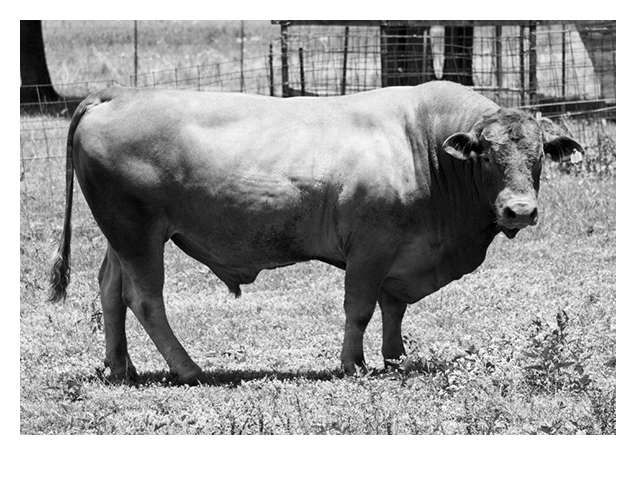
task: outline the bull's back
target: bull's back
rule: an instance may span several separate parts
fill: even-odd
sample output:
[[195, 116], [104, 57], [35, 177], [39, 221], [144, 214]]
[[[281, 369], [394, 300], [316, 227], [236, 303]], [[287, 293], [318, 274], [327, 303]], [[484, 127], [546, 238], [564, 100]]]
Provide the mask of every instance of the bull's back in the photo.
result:
[[364, 156], [369, 156], [372, 133], [345, 118], [350, 111], [333, 101], [320, 101], [320, 109], [301, 100], [290, 105], [284, 100], [243, 95], [124, 90], [109, 90], [89, 106], [77, 130], [75, 140], [78, 178], [97, 219], [112, 211], [105, 211], [104, 199], [118, 197], [120, 213], [127, 204], [138, 204], [161, 222], [166, 238], [178, 234], [190, 250], [202, 260], [266, 267], [318, 257], [341, 264], [344, 259], [338, 243], [338, 218], [348, 193], [351, 197], [364, 174], [374, 177]]
[[408, 88], [394, 88], [338, 98], [304, 98], [284, 99], [226, 93], [207, 93], [152, 90], [114, 89], [102, 92], [88, 109], [77, 130], [78, 178], [90, 195], [103, 186], [86, 184], [98, 178], [110, 187], [101, 197], [114, 196], [113, 187], [162, 218], [167, 238], [179, 233], [199, 249], [219, 251], [214, 260], [270, 266], [278, 262], [321, 257], [338, 264], [344, 260], [341, 243], [348, 230], [365, 227], [370, 215], [361, 215], [365, 207], [378, 213], [409, 207], [426, 188], [421, 188], [428, 159], [414, 157], [413, 147], [432, 126], [417, 123], [425, 120], [444, 124], [444, 119], [455, 114], [467, 94], [471, 98], [474, 93], [440, 84]]

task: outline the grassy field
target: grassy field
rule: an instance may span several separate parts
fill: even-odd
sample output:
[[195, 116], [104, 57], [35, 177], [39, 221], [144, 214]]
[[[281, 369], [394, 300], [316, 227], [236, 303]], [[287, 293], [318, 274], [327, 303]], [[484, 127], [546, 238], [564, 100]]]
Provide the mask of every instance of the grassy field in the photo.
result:
[[[62, 225], [63, 199], [63, 161], [31, 161], [21, 196], [20, 273], [20, 434], [616, 434], [616, 181], [611, 176], [601, 179], [591, 174], [566, 174], [546, 167], [540, 196], [541, 220], [537, 227], [522, 231], [512, 242], [502, 236], [495, 239], [483, 267], [409, 308], [403, 327], [410, 359], [401, 372], [382, 372], [380, 318], [376, 313], [366, 335], [365, 354], [373, 371], [363, 378], [344, 378], [338, 369], [344, 324], [342, 271], [320, 263], [308, 263], [262, 273], [254, 284], [244, 287], [242, 299], [234, 299], [221, 282], [202, 266], [167, 244], [165, 303], [175, 333], [206, 373], [205, 383], [198, 387], [174, 386], [158, 352], [133, 315], [128, 320], [129, 351], [141, 377], [140, 383], [112, 385], [105, 379], [103, 366], [104, 344], [96, 275], [105, 249], [105, 241], [92, 218], [77, 187], [74, 211], [73, 268], [69, 297], [64, 306], [46, 303], [49, 260]], [[91, 66], [50, 56], [52, 77], [101, 77]], [[104, 63], [112, 62], [122, 48], [115, 46]], [[228, 53], [232, 42], [225, 38]]]
[[96, 274], [106, 244], [87, 214], [78, 214], [73, 245], [73, 280], [65, 306], [47, 305], [45, 275], [52, 244], [62, 220], [58, 212], [39, 228], [21, 235], [21, 432], [27, 434], [53, 433], [286, 434], [454, 434], [615, 433], [615, 182], [562, 176], [544, 182], [542, 193], [543, 220], [533, 231], [525, 231], [513, 241], [497, 237], [483, 267], [408, 309], [404, 330], [412, 360], [403, 373], [381, 373], [379, 316], [372, 320], [365, 344], [367, 358], [375, 371], [361, 379], [343, 378], [338, 369], [343, 329], [343, 272], [317, 262], [266, 272], [236, 301], [210, 273], [170, 245], [167, 252], [166, 305], [174, 328], [194, 359], [206, 369], [206, 384], [194, 388], [172, 386], [164, 362], [134, 317], [129, 320], [129, 347], [142, 379], [138, 384], [111, 386], [103, 377], [103, 343]]

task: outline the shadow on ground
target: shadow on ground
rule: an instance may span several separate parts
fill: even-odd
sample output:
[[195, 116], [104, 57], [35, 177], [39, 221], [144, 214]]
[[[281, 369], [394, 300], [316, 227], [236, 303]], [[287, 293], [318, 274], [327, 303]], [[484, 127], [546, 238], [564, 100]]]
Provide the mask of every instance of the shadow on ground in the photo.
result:
[[[272, 370], [212, 370], [204, 371], [198, 381], [198, 385], [209, 386], [217, 386], [233, 388], [241, 385], [246, 382], [262, 380], [280, 381], [280, 382], [301, 380], [321, 382], [344, 378], [344, 374], [339, 368], [329, 370], [307, 371], [294, 371], [284, 372]], [[139, 373], [136, 379], [120, 380], [112, 381], [105, 373], [104, 369], [96, 369], [95, 373], [85, 377], [85, 381], [98, 381], [110, 385], [125, 385], [133, 387], [143, 387], [157, 385], [172, 387], [182, 385], [174, 374], [164, 370]]]
[[[346, 377], [340, 367], [332, 369], [303, 371], [249, 370], [208, 370], [203, 372], [196, 385], [234, 388], [251, 381], [265, 380], [283, 382], [303, 381], [322, 382], [342, 379]], [[76, 380], [93, 382], [98, 381], [108, 385], [122, 385], [134, 387], [144, 387], [156, 385], [171, 387], [182, 386], [176, 375], [166, 370], [161, 370], [139, 373], [135, 379], [115, 380], [110, 379], [104, 368], [97, 368], [94, 373], [83, 377], [76, 377]], [[432, 376], [441, 373], [442, 369], [427, 363], [418, 363], [416, 367], [409, 363], [408, 368], [392, 368], [371, 369], [365, 374], [357, 376], [373, 380], [379, 379], [404, 380], [424, 375]]]

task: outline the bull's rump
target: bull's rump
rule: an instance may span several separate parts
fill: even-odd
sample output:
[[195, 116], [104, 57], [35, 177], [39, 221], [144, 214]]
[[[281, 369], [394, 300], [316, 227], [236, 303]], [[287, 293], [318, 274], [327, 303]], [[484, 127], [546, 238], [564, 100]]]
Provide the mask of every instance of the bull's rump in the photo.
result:
[[[392, 201], [404, 201], [404, 190], [413, 181], [403, 180], [413, 169], [405, 168], [404, 133], [390, 115], [397, 107], [370, 108], [368, 103], [343, 98], [283, 100], [257, 96], [116, 89], [102, 93], [101, 102], [88, 109], [76, 130], [74, 149], [78, 180], [96, 219], [109, 241], [131, 215], [130, 223], [141, 215], [155, 233], [172, 239], [188, 253], [209, 266], [227, 282], [248, 283], [259, 270], [311, 259], [320, 259], [343, 267], [346, 261], [345, 243], [352, 231], [361, 229], [356, 220], [366, 208], [388, 207]], [[365, 227], [373, 227], [366, 214]]]

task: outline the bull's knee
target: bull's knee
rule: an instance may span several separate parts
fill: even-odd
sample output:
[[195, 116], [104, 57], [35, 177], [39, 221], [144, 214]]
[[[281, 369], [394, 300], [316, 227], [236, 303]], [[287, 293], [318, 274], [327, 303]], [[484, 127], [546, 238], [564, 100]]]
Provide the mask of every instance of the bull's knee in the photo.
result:
[[151, 319], [153, 313], [160, 309], [163, 311], [163, 300], [161, 295], [155, 295], [154, 297], [146, 293], [129, 279], [124, 276], [122, 291], [122, 300], [125, 305], [132, 310], [139, 320], [144, 321]]

